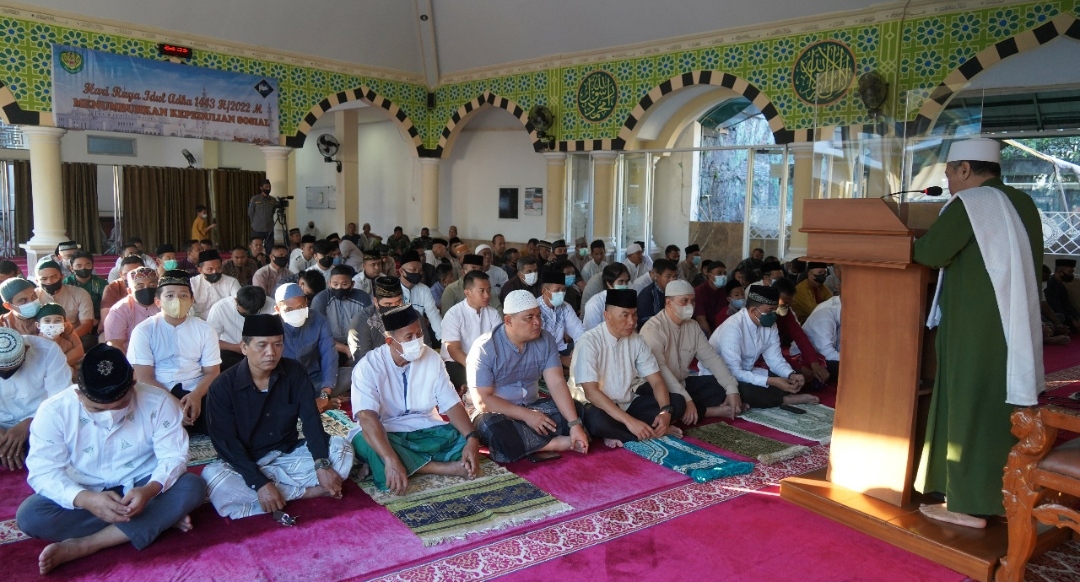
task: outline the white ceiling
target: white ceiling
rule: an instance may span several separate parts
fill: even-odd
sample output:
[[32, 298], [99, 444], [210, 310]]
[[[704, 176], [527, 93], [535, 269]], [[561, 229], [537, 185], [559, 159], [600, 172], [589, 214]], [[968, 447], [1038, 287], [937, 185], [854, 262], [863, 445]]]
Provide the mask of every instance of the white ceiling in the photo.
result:
[[[859, 0], [603, 0], [430, 0], [439, 75], [513, 62], [601, 49], [864, 8], [878, 3]], [[425, 75], [425, 61], [421, 48], [420, 10], [427, 12], [428, 0], [226, 0], [185, 0], [177, 3], [158, 0], [22, 0], [18, 2], [48, 10], [127, 23], [380, 68]]]

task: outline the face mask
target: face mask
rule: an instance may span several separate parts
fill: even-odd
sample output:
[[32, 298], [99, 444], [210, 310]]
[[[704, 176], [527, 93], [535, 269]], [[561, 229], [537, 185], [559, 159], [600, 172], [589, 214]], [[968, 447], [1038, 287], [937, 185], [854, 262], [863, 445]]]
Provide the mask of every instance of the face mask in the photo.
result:
[[578, 254], [582, 257], [586, 257], [589, 253], [589, 249], [583, 248], [578, 250]]
[[576, 275], [570, 274], [572, 275], [565, 275], [564, 282], [565, 286], [573, 286], [576, 281]]
[[412, 273], [404, 272], [403, 275], [406, 281], [407, 281], [412, 285], [420, 284], [423, 278], [423, 273]]
[[550, 302], [552, 306], [556, 308], [560, 306], [564, 303], [565, 295], [565, 291], [561, 292], [553, 292], [551, 295]]
[[625, 284], [615, 284], [614, 283], [613, 288], [617, 290], [624, 290], [629, 289], [629, 285]]
[[763, 327], [770, 328], [775, 324], [778, 315], [774, 312], [768, 312], [770, 313], [759, 314], [759, 322]]
[[146, 288], [135, 290], [134, 295], [135, 300], [140, 304], [147, 307], [151, 306], [153, 304], [156, 292], [156, 288], [150, 288]]
[[812, 278], [819, 284], [823, 284], [825, 281], [827, 277], [827, 275], [823, 274], [818, 274], [820, 275], [816, 275]]
[[334, 259], [328, 256], [324, 256], [318, 260], [318, 263], [322, 268], [327, 269], [331, 267], [334, 263]]
[[46, 285], [42, 284], [42, 289], [46, 291], [50, 295], [55, 295], [62, 287], [62, 282], [57, 282], [57, 283]]
[[166, 315], [174, 319], [180, 319], [186, 317], [192, 306], [192, 299], [181, 299], [174, 297], [162, 300], [161, 310]]
[[781, 305], [776, 309], [776, 314], [777, 312], [778, 316], [782, 317], [786, 316], [789, 312], [789, 307], [785, 305]]
[[54, 339], [60, 335], [61, 335], [64, 330], [64, 323], [39, 323], [39, 329], [42, 335], [50, 339]]
[[334, 265], [339, 265], [343, 264], [344, 260], [343, 258], [339, 257], [334, 257], [332, 261], [333, 266]]
[[692, 259], [692, 263], [696, 266], [700, 265], [702, 261], [701, 257], [699, 256], [694, 256]]
[[205, 274], [204, 277], [209, 283], [215, 283], [220, 280], [222, 275], [219, 273], [212, 274]]
[[129, 407], [125, 407], [117, 410], [107, 410], [95, 412], [91, 412], [87, 411], [87, 413], [96, 424], [103, 426], [110, 430], [122, 423], [129, 411]]
[[1062, 274], [1061, 278], [1062, 282], [1068, 283], [1073, 281], [1075, 277], [1073, 274]]
[[168, 260], [163, 262], [163, 266], [165, 270], [174, 270], [178, 268], [178, 261], [174, 260]]
[[727, 282], [727, 275], [717, 275], [713, 277], [713, 283], [715, 287], [720, 288], [725, 287]]
[[681, 321], [687, 321], [693, 318], [693, 314], [695, 309], [695, 305], [687, 305], [683, 306], [677, 306], [677, 314]]
[[296, 328], [302, 327], [308, 317], [309, 312], [309, 308], [305, 307], [305, 308], [298, 309], [287, 312], [281, 314], [282, 320], [289, 325]]
[[531, 286], [535, 284], [537, 280], [538, 276], [536, 272], [532, 272], [524, 275], [524, 281], [527, 286]]
[[286, 267], [288, 263], [288, 257], [273, 257], [273, 262], [276, 266], [281, 267]]
[[734, 299], [730, 301], [730, 302], [733, 307], [737, 310], [742, 309], [745, 305], [745, 299]]
[[37, 314], [41, 307], [41, 304], [39, 300], [35, 299], [35, 300], [17, 307], [18, 314], [25, 319], [33, 318]]
[[73, 271], [77, 277], [84, 279], [89, 278], [93, 273], [93, 269], [81, 269]]
[[400, 354], [406, 361], [413, 362], [419, 359], [422, 355], [424, 345], [421, 337], [416, 339], [399, 344], [402, 348]]

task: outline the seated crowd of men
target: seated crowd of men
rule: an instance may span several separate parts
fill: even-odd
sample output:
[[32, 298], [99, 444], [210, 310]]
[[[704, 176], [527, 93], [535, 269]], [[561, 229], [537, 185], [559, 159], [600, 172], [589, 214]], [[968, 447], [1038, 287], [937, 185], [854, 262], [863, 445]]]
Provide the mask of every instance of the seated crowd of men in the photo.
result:
[[[609, 262], [604, 242], [531, 240], [522, 249], [508, 248], [502, 234], [472, 248], [456, 238], [406, 237], [399, 226], [386, 240], [351, 223], [345, 234], [317, 240], [294, 229], [287, 242], [265, 250], [261, 237], [223, 257], [208, 241], [188, 241], [180, 255], [172, 245], [161, 245], [151, 257], [134, 238], [106, 280], [93, 274], [93, 257], [68, 240], [35, 266], [36, 285], [0, 261], [0, 464], [12, 471], [26, 467], [34, 494], [19, 507], [17, 522], [26, 534], [53, 542], [40, 554], [40, 571], [127, 541], [142, 549], [168, 527], [192, 529], [189, 513], [207, 497], [220, 515], [236, 519], [270, 512], [279, 523], [292, 524], [285, 506], [296, 498], [337, 497], [356, 460], [368, 467], [378, 488], [402, 495], [414, 474], [477, 476], [481, 444], [499, 464], [566, 451], [587, 453], [593, 436], [614, 448], [628, 441], [673, 435], [707, 417], [732, 418], [749, 408], [818, 402], [813, 394], [839, 373], [840, 271], [818, 263], [780, 262], [756, 250], [730, 274], [721, 261], [702, 260], [699, 246], [669, 247], [654, 261], [639, 242], [625, 248], [626, 260]], [[197, 476], [186, 471], [189, 432], [208, 435], [219, 457]], [[350, 406], [356, 426], [346, 438], [326, 436], [319, 415]]]

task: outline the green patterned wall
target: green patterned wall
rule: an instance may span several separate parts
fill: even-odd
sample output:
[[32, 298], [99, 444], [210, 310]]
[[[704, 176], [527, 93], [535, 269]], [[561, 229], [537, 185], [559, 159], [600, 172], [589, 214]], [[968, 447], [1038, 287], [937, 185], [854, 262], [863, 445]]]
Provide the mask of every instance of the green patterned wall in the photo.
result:
[[[808, 105], [795, 96], [790, 80], [793, 63], [805, 46], [824, 39], [842, 40], [855, 53], [857, 74], [875, 69], [890, 81], [893, 102], [887, 112], [900, 120], [912, 120], [925, 97], [954, 69], [981, 50], [1022, 31], [1037, 27], [1063, 12], [1080, 17], [1080, 0], [1062, 0], [985, 8], [835, 29], [602, 63], [557, 68], [438, 87], [436, 109], [426, 109], [426, 89], [419, 85], [346, 75], [317, 69], [198, 50], [193, 65], [274, 77], [280, 81], [281, 131], [292, 136], [309, 110], [330, 94], [364, 85], [401, 107], [413, 122], [427, 148], [434, 149], [447, 122], [458, 108], [487, 90], [516, 102], [525, 109], [540, 103], [550, 106], [556, 115], [555, 137], [561, 141], [615, 138], [631, 111], [645, 94], [665, 80], [690, 71], [715, 70], [741, 77], [766, 94], [778, 111], [787, 129], [859, 124], [869, 121], [853, 90], [834, 104], [820, 107]], [[50, 45], [55, 42], [148, 58], [158, 58], [154, 41], [65, 28], [46, 23], [0, 17], [0, 77], [25, 111], [51, 111]], [[577, 110], [575, 98], [580, 80], [592, 70], [605, 70], [616, 78], [620, 95], [614, 114], [598, 124], [584, 120]]]

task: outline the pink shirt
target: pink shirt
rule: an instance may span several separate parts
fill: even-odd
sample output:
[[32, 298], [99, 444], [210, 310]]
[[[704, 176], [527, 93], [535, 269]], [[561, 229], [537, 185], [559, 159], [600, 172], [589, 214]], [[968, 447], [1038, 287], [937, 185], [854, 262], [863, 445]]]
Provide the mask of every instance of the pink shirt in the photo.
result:
[[129, 296], [114, 305], [110, 310], [104, 322], [104, 331], [101, 338], [103, 342], [114, 340], [130, 340], [132, 329], [146, 319], [160, 312], [159, 307], [152, 305], [148, 307], [139, 304], [133, 297]]

